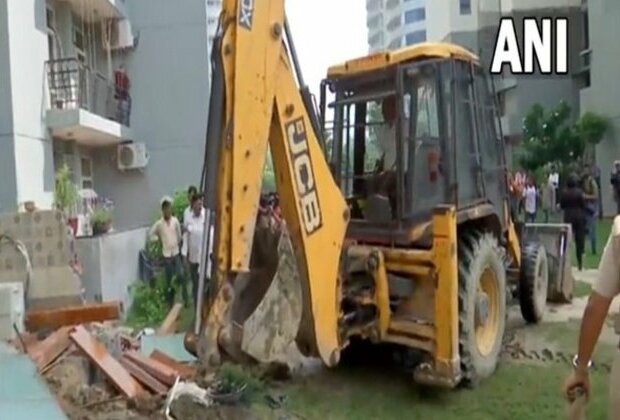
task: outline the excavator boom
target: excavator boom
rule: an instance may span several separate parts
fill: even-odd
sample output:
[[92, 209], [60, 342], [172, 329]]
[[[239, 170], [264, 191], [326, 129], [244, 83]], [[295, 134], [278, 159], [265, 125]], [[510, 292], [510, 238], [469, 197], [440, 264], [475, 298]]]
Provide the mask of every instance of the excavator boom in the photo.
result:
[[[299, 349], [305, 354], [318, 356], [328, 365], [337, 364], [341, 345], [338, 330], [339, 306], [339, 269], [344, 238], [349, 216], [345, 200], [331, 174], [318, 139], [313, 111], [304, 100], [296, 76], [294, 50], [285, 17], [284, 1], [224, 0], [219, 31], [213, 50], [212, 96], [210, 106], [203, 185], [206, 194], [207, 226], [201, 277], [204, 282], [199, 290], [209, 289], [210, 303], [199, 302], [194, 333], [200, 336], [197, 351], [207, 364], [220, 363], [223, 354], [235, 358], [248, 356], [246, 341], [258, 334], [246, 331], [261, 326], [266, 329], [262, 349], [252, 351], [251, 358], [267, 362], [273, 356], [274, 336], [292, 328]], [[259, 286], [249, 274], [252, 264], [253, 242], [257, 228], [257, 214], [262, 185], [262, 177], [268, 148], [271, 152], [283, 217], [291, 240], [299, 274], [295, 276], [284, 276], [271, 284]], [[265, 317], [263, 321], [248, 313], [247, 304], [237, 304], [239, 299], [251, 300]], [[285, 312], [273, 312], [282, 308], [282, 297], [289, 302]], [[251, 323], [244, 332], [244, 322], [251, 319]], [[265, 300], [254, 295], [265, 292]]]

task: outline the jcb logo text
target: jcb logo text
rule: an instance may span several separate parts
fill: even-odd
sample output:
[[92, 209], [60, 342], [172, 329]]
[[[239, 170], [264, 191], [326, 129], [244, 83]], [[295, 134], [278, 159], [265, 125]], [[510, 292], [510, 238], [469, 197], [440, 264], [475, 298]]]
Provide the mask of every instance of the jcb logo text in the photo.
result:
[[299, 197], [300, 204], [305, 231], [309, 235], [321, 228], [322, 224], [322, 216], [316, 186], [315, 178], [310, 158], [307, 138], [307, 134], [303, 118], [299, 118], [290, 122], [286, 126], [286, 130], [291, 160], [293, 165], [294, 179]]

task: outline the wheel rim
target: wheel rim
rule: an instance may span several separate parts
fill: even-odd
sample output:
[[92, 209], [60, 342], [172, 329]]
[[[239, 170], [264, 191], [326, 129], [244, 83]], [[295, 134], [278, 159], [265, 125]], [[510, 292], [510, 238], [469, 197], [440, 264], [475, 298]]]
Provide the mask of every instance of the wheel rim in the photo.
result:
[[499, 323], [499, 291], [496, 274], [491, 267], [487, 267], [483, 272], [479, 282], [477, 294], [475, 315], [476, 329], [475, 327], [477, 348], [481, 355], [486, 356], [490, 354], [494, 349], [497, 338]]

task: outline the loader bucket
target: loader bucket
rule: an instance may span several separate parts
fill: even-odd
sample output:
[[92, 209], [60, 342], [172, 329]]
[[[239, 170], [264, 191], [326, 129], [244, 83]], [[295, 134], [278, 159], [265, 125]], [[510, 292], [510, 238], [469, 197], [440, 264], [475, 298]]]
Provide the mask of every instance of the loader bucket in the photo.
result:
[[573, 297], [574, 279], [572, 275], [571, 262], [571, 256], [573, 251], [572, 232], [570, 224], [535, 224], [525, 224], [521, 234], [522, 241], [522, 246], [530, 242], [538, 242], [546, 249], [549, 269], [548, 297], [547, 301], [555, 303], [570, 303]]
[[302, 315], [302, 292], [295, 255], [285, 224], [275, 225], [272, 219], [261, 218], [256, 226], [250, 272], [238, 275], [234, 284], [234, 297], [231, 310], [233, 336], [243, 354], [260, 363], [279, 363], [288, 364], [297, 352], [295, 341]]

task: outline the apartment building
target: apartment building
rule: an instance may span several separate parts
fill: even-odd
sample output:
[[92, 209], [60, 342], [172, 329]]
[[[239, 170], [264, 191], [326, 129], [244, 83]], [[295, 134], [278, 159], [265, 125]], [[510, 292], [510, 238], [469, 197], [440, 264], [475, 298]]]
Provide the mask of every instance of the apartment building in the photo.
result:
[[[573, 118], [578, 118], [580, 105], [579, 92], [587, 81], [582, 68], [580, 52], [583, 48], [586, 30], [586, 19], [579, 0], [437, 0], [433, 1], [413, 0], [367, 0], [369, 40], [370, 52], [412, 44], [400, 36], [413, 28], [425, 31], [423, 36], [409, 41], [449, 41], [466, 47], [479, 55], [483, 66], [490, 67], [499, 22], [501, 17], [511, 17], [514, 21], [520, 39], [523, 19], [527, 17], [569, 17], [569, 47], [570, 73], [562, 76], [548, 76], [537, 73], [530, 75], [512, 75], [507, 72], [499, 77], [494, 78], [499, 110], [502, 118], [502, 130], [511, 145], [517, 145], [522, 135], [522, 121], [533, 104], [538, 103], [548, 108], [557, 106], [561, 99], [567, 101], [574, 111]], [[411, 27], [404, 25], [406, 13], [411, 11], [411, 7], [424, 9], [416, 12], [416, 16], [424, 16], [424, 20], [414, 24], [419, 26]], [[384, 24], [386, 18], [399, 20], [400, 24], [392, 31]]]
[[616, 215], [616, 209], [613, 193], [609, 181], [609, 177], [614, 161], [620, 159], [620, 84], [618, 84], [618, 75], [620, 75], [620, 58], [617, 38], [611, 34], [611, 30], [620, 20], [620, 2], [616, 0], [589, 0], [583, 2], [583, 12], [586, 17], [588, 24], [587, 36], [580, 56], [583, 75], [586, 82], [580, 92], [581, 112], [593, 111], [607, 117], [611, 126], [606, 136], [598, 146], [596, 152], [596, 160], [601, 171], [603, 210], [605, 215]]
[[[200, 0], [53, 0], [8, 0], [0, 3], [0, 168], [3, 181], [0, 186], [0, 212], [13, 211], [25, 201], [33, 200], [40, 209], [52, 206], [55, 169], [66, 163], [72, 169], [75, 182], [82, 188], [94, 190], [97, 194], [111, 198], [115, 204], [115, 229], [127, 229], [148, 223], [160, 196], [190, 182], [198, 182], [201, 171], [208, 100], [208, 39], [215, 30], [210, 27], [211, 18], [207, 11], [213, 2]], [[144, 144], [146, 158], [132, 165], [118, 161], [119, 144]], [[125, 75], [129, 82], [126, 96], [118, 95], [118, 74]]]
[[85, 282], [101, 282], [105, 272], [107, 284], [118, 281], [117, 293], [127, 295], [126, 282], [137, 280], [138, 252], [145, 243], [144, 227], [152, 222], [162, 196], [188, 184], [199, 184], [203, 161], [209, 91], [209, 39], [214, 34], [220, 6], [211, 1], [199, 0], [0, 0], [0, 180], [0, 213], [16, 211], [25, 201], [32, 201], [43, 210], [53, 205], [56, 170], [65, 164], [71, 169], [73, 178], [84, 197], [98, 196], [113, 200], [113, 234], [78, 240], [85, 266]]
[[370, 53], [386, 49], [391, 49], [426, 41], [427, 35], [426, 3], [432, 3], [432, 0], [367, 0], [366, 4], [367, 16], [368, 41]]

